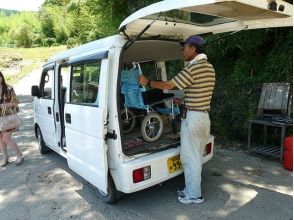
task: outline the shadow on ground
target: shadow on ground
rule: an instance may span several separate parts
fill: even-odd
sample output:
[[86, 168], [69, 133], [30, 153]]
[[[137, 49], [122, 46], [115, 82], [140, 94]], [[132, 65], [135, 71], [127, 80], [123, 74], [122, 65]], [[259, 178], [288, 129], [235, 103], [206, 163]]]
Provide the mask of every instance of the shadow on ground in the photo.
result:
[[202, 182], [203, 188], [203, 194], [206, 200], [204, 204], [183, 205], [177, 202], [176, 191], [185, 184], [183, 175], [145, 190], [121, 197], [116, 205], [106, 205], [98, 199], [97, 190], [90, 184], [74, 173], [68, 168], [66, 159], [53, 152], [45, 155], [39, 153], [33, 130], [32, 97], [23, 95], [20, 99], [20, 115], [23, 121], [21, 128], [14, 135], [14, 139], [19, 145], [25, 156], [25, 162], [22, 166], [16, 167], [13, 162], [15, 158], [13, 152], [9, 150], [11, 156], [9, 166], [0, 169], [0, 213], [1, 219], [121, 219], [173, 219], [177, 220], [202, 219], [290, 219], [292, 215], [292, 173], [283, 169], [278, 161], [274, 161], [248, 154], [248, 153], [216, 148], [214, 159], [204, 165]]

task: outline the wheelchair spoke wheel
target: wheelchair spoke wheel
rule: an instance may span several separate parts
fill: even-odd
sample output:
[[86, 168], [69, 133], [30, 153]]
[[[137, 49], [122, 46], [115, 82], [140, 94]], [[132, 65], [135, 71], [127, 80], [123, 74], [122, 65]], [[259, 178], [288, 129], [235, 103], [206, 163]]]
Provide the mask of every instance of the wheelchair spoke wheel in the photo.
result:
[[148, 137], [152, 138], [156, 137], [156, 135], [158, 132], [160, 127], [159, 122], [156, 118], [152, 118], [147, 122], [146, 127], [146, 133]]
[[173, 119], [170, 119], [170, 121], [172, 128], [173, 133], [176, 134], [180, 131], [181, 120], [179, 116], [180, 115], [176, 115]]
[[129, 133], [134, 129], [136, 122], [136, 116], [131, 110], [127, 109], [128, 110], [124, 109], [121, 112], [122, 131], [124, 134], [128, 134]]
[[141, 125], [141, 129], [142, 135], [144, 140], [148, 142], [153, 142], [157, 140], [161, 137], [163, 130], [163, 123], [161, 118], [159, 114], [155, 112], [154, 112], [147, 114], [147, 115], [143, 120]]

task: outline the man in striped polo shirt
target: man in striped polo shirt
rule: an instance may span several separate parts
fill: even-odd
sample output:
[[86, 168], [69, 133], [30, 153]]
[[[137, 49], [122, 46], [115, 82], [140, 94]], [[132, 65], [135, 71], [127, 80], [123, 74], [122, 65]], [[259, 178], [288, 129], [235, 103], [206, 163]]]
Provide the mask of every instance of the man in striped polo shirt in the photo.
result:
[[[186, 204], [195, 203], [199, 204], [204, 202], [201, 191], [201, 183], [202, 161], [205, 145], [210, 133], [210, 117], [209, 119], [210, 104], [215, 83], [215, 74], [213, 66], [207, 61], [207, 56], [205, 55], [204, 40], [200, 36], [192, 35], [185, 40], [180, 42], [183, 48], [183, 52], [184, 60], [190, 63], [179, 72], [174, 78], [169, 81], [164, 82], [156, 81], [149, 81], [143, 74], [139, 78], [139, 82], [143, 85], [148, 85], [153, 88], [170, 90], [175, 87], [184, 91], [183, 105], [188, 109], [186, 118], [182, 119], [181, 128], [181, 161], [183, 166], [185, 178], [185, 188], [178, 191], [178, 200], [182, 203]], [[180, 104], [179, 99], [176, 103]]]

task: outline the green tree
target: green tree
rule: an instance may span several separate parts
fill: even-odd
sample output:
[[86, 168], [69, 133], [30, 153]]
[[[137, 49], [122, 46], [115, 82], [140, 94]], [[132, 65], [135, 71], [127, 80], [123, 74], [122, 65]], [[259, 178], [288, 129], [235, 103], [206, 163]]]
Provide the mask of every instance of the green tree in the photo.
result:
[[32, 41], [30, 33], [30, 29], [29, 25], [25, 24], [23, 24], [17, 28], [12, 30], [9, 34], [10, 38], [15, 42], [18, 47], [31, 47], [32, 43]]
[[6, 36], [5, 35], [9, 37], [7, 43], [13, 43], [17, 45], [19, 47], [31, 47], [33, 43], [33, 36], [38, 33], [40, 33], [40, 27], [39, 22], [38, 22], [36, 13], [26, 12], [22, 13], [19, 13], [10, 15], [7, 19], [7, 23], [9, 26], [9, 30], [7, 29], [5, 34], [2, 35]]

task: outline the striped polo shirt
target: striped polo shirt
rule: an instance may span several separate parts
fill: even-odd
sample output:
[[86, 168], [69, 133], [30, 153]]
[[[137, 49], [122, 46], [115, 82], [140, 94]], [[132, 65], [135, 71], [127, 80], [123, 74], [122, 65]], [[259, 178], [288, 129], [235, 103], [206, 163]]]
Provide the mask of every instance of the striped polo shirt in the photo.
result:
[[213, 66], [207, 61], [207, 56], [204, 54], [198, 54], [188, 65], [188, 66], [182, 69], [182, 71], [177, 74], [172, 80], [178, 89], [184, 90], [184, 103], [187, 108], [195, 110], [204, 111], [210, 111], [210, 105], [213, 92], [215, 84], [215, 74]]

